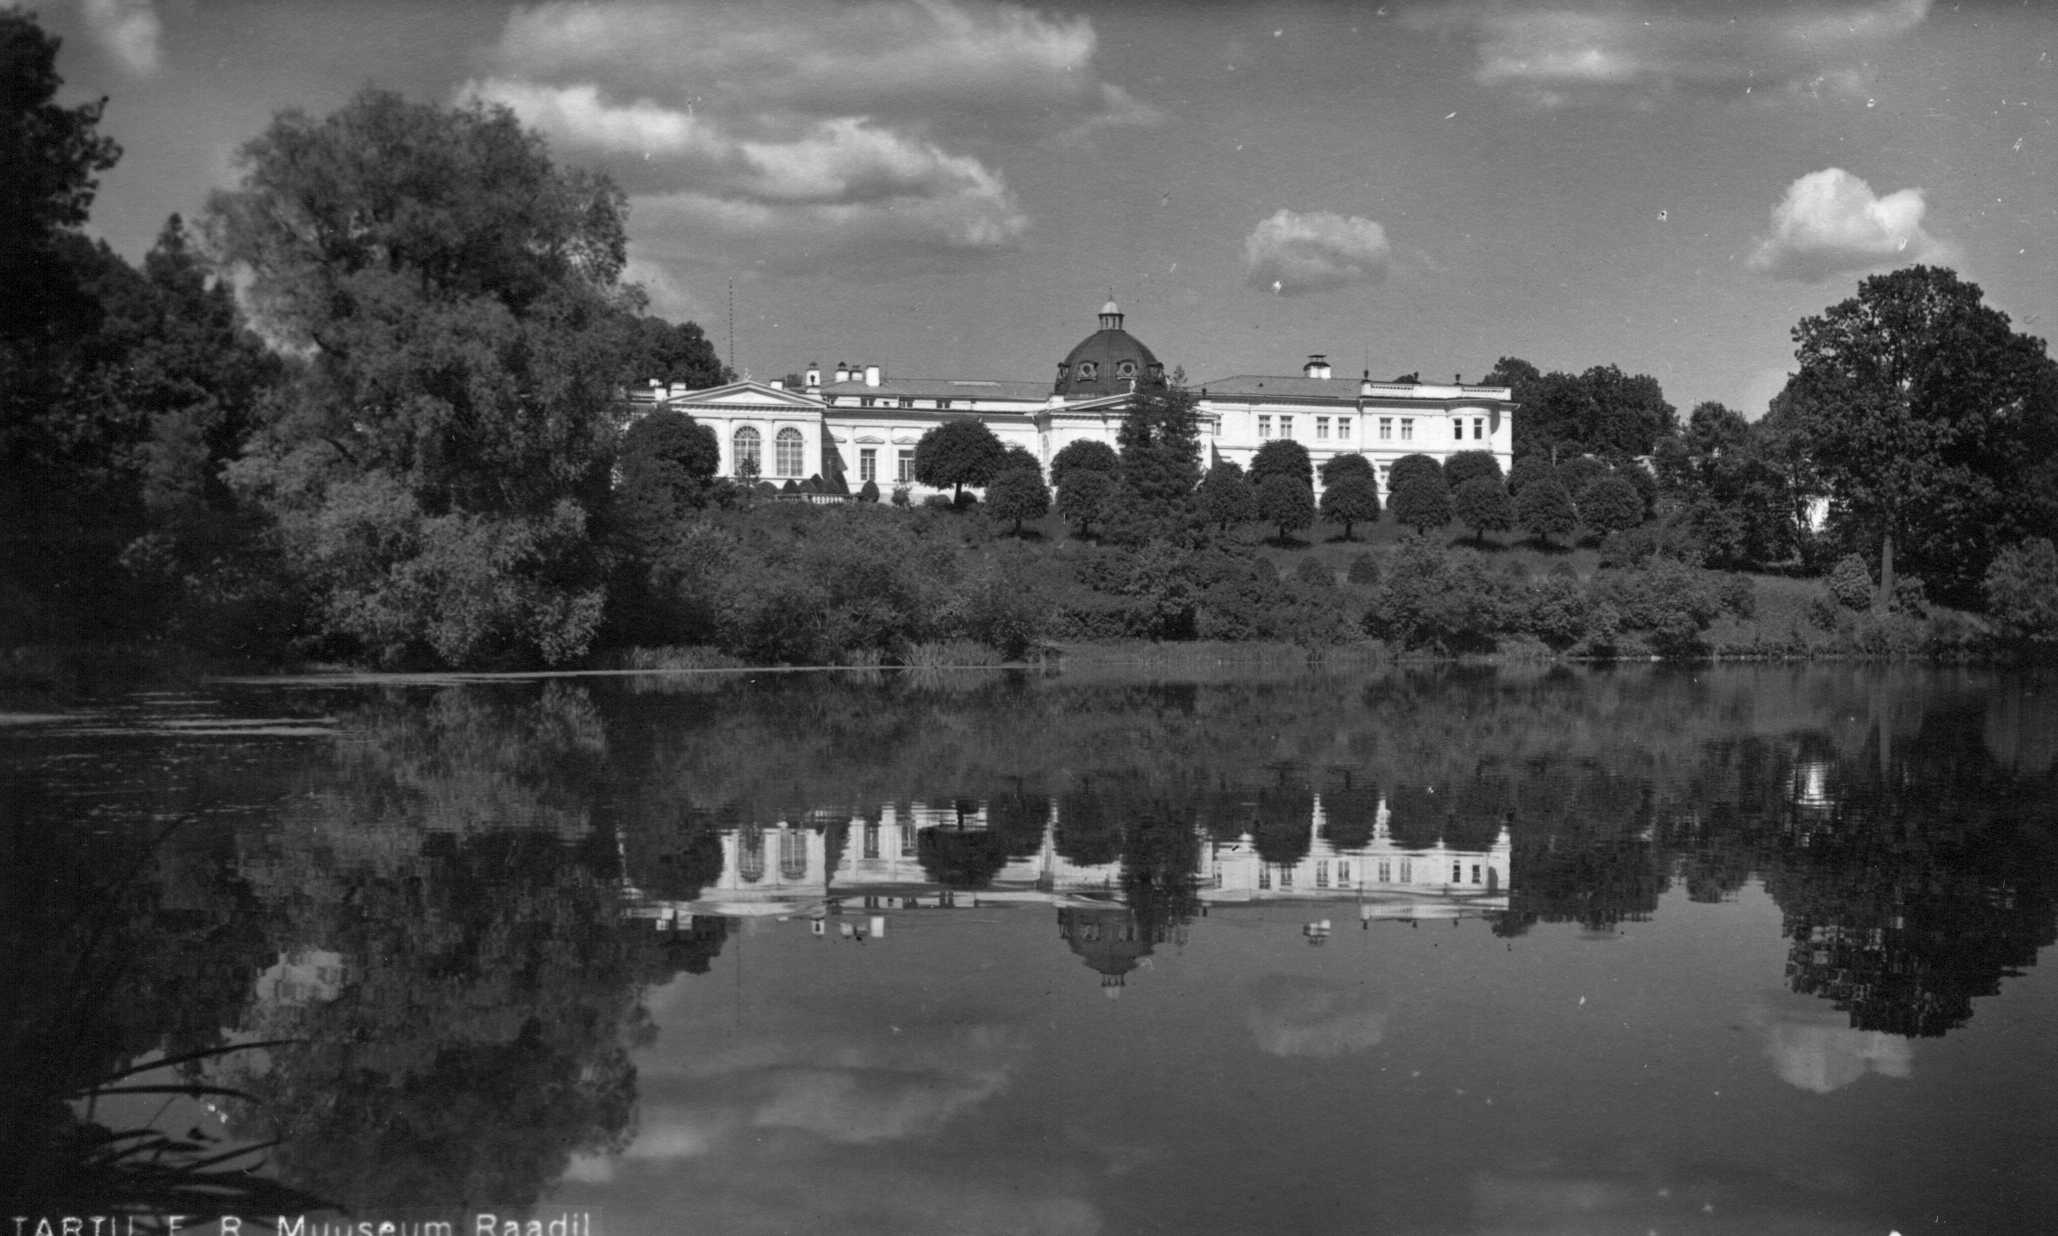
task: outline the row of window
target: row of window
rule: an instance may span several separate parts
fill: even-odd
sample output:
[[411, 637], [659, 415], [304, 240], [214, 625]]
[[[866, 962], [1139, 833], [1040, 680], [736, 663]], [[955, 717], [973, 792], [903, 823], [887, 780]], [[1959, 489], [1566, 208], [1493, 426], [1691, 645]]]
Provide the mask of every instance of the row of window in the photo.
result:
[[[1331, 867], [1327, 859], [1315, 862], [1314, 878], [1316, 889], [1331, 888]], [[1352, 863], [1340, 860], [1336, 864], [1335, 887], [1344, 888], [1352, 887]], [[1376, 884], [1394, 884], [1392, 860], [1380, 859], [1376, 865]], [[1291, 865], [1281, 864], [1276, 867], [1279, 887], [1283, 890], [1294, 888], [1295, 868]], [[1275, 864], [1260, 864], [1258, 876], [1258, 889], [1265, 890], [1272, 889]], [[1399, 859], [1398, 883], [1405, 885], [1414, 883], [1413, 860], [1409, 858]], [[1451, 867], [1450, 884], [1466, 884], [1466, 865], [1453, 860]], [[1485, 874], [1482, 864], [1474, 862], [1469, 867], [1469, 884], [1482, 886]], [[1219, 883], [1220, 874], [1218, 866], [1215, 877]]]
[[[1352, 435], [1352, 420], [1346, 417], [1315, 416], [1313, 420], [1315, 441], [1349, 441]], [[1399, 426], [1399, 441], [1414, 440], [1416, 417], [1378, 417], [1377, 422], [1377, 439], [1382, 440], [1395, 440], [1395, 420]], [[1281, 414], [1278, 418], [1279, 438], [1291, 439], [1295, 437], [1295, 416]], [[1273, 416], [1260, 413], [1257, 417], [1257, 437], [1270, 440], [1273, 436]], [[1474, 417], [1469, 419], [1472, 440], [1483, 440], [1486, 435], [1486, 417]], [[1459, 417], [1451, 420], [1456, 442], [1466, 439], [1467, 418]], [[1332, 440], [1332, 419], [1334, 423], [1334, 436]]]
[[[863, 408], [886, 407], [897, 407], [903, 409], [913, 409], [917, 407], [917, 401], [912, 396], [859, 396], [858, 405]], [[954, 401], [945, 397], [924, 402], [921, 406], [926, 408], [932, 407], [938, 410], [951, 410]], [[834, 407], [838, 402], [838, 397], [830, 396], [825, 402]]]
[[[807, 474], [803, 471], [804, 453], [804, 437], [797, 428], [787, 427], [779, 430], [774, 439], [776, 476], [797, 478]], [[744, 426], [735, 430], [732, 436], [732, 457], [734, 470], [740, 473], [746, 470], [762, 474], [761, 437], [755, 428]]]

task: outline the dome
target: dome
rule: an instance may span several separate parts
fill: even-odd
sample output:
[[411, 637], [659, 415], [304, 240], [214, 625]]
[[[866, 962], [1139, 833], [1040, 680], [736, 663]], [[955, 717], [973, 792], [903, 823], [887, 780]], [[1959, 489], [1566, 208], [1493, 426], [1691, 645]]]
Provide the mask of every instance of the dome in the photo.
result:
[[1125, 393], [1139, 386], [1163, 385], [1164, 369], [1151, 350], [1122, 328], [1123, 314], [1112, 298], [1101, 307], [1099, 329], [1075, 346], [1060, 365], [1053, 392], [1067, 399], [1087, 399]]

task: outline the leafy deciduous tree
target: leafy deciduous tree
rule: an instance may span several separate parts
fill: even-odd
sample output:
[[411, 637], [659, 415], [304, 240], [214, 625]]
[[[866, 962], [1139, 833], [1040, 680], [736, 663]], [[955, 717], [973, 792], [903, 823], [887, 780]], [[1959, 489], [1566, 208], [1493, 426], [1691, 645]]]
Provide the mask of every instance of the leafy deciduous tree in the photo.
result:
[[915, 478], [923, 484], [938, 488], [952, 487], [954, 500], [961, 498], [964, 485], [984, 486], [995, 478], [1006, 459], [1006, 448], [988, 426], [974, 417], [951, 419], [925, 432], [917, 442], [913, 461]]
[[1119, 470], [1120, 459], [1113, 447], [1098, 439], [1080, 439], [1066, 445], [1052, 457], [1049, 472], [1049, 483], [1060, 490], [1064, 487], [1066, 476], [1076, 469], [1099, 471], [1112, 476]]
[[1256, 502], [1258, 519], [1277, 527], [1280, 541], [1284, 542], [1292, 532], [1312, 527], [1316, 513], [1316, 506], [1311, 487], [1292, 476], [1275, 472], [1256, 486]]
[[1345, 541], [1351, 539], [1354, 524], [1360, 522], [1370, 523], [1378, 518], [1381, 511], [1376, 482], [1367, 475], [1347, 474], [1341, 478], [1327, 483], [1320, 499], [1320, 513], [1326, 521], [1343, 524]]
[[1285, 475], [1312, 490], [1314, 473], [1310, 456], [1304, 445], [1289, 439], [1275, 439], [1263, 443], [1254, 455], [1248, 474], [1252, 484], [1262, 489], [1265, 480], [1272, 475]]
[[1563, 485], [1552, 476], [1527, 483], [1515, 498], [1515, 512], [1518, 525], [1547, 544], [1555, 537], [1569, 535], [1577, 525], [1577, 510]]
[[1200, 506], [1205, 519], [1225, 533], [1231, 526], [1254, 520], [1257, 515], [1257, 495], [1242, 468], [1233, 462], [1224, 459], [1211, 467], [1201, 481], [1198, 492]]
[[1514, 504], [1496, 475], [1476, 475], [1456, 486], [1451, 496], [1452, 513], [1458, 523], [1473, 528], [1476, 540], [1483, 543], [1485, 531], [1506, 532], [1514, 526]]

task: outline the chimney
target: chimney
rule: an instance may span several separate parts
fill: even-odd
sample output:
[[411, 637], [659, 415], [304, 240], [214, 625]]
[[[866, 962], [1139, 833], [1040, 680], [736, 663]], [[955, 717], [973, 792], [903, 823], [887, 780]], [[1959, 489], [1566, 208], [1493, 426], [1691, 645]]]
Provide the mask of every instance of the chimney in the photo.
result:
[[1304, 366], [1303, 371], [1304, 377], [1326, 380], [1331, 378], [1331, 368], [1323, 354], [1311, 354]]
[[1364, 371], [1359, 393], [1362, 398], [1369, 398], [1373, 393], [1373, 386], [1372, 381], [1369, 376], [1369, 369]]
[[806, 388], [811, 391], [819, 390], [822, 384], [822, 371], [818, 362], [810, 362], [804, 374]]
[[1462, 377], [1461, 373], [1454, 372], [1453, 383], [1455, 385], [1462, 385]]
[[876, 364], [867, 364], [863, 370], [863, 377], [865, 385], [869, 387], [878, 387], [881, 383], [883, 375], [882, 367]]
[[834, 380], [838, 383], [848, 382], [851, 378], [851, 372], [846, 362], [839, 362], [834, 373]]
[[780, 390], [784, 389], [784, 379], [771, 379], [769, 383], [771, 389]]

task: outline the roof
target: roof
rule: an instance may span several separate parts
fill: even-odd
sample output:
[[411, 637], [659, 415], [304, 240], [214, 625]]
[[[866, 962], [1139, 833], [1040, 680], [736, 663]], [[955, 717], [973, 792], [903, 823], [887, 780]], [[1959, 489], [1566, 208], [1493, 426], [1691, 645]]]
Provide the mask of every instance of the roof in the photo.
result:
[[906, 396], [926, 399], [999, 400], [1044, 403], [1050, 391], [1042, 384], [1034, 382], [968, 379], [912, 378], [908, 379], [883, 379], [878, 386], [870, 386], [861, 380], [825, 384], [821, 389], [822, 397], [863, 396], [896, 398]]
[[[1215, 379], [1199, 384], [1208, 397], [1285, 399], [1353, 402], [1361, 396], [1361, 380], [1342, 378], [1321, 379], [1297, 375], [1245, 375]], [[1441, 401], [1464, 399], [1509, 401], [1512, 393], [1508, 387], [1445, 384], [1376, 382], [1370, 383], [1372, 398]]]

